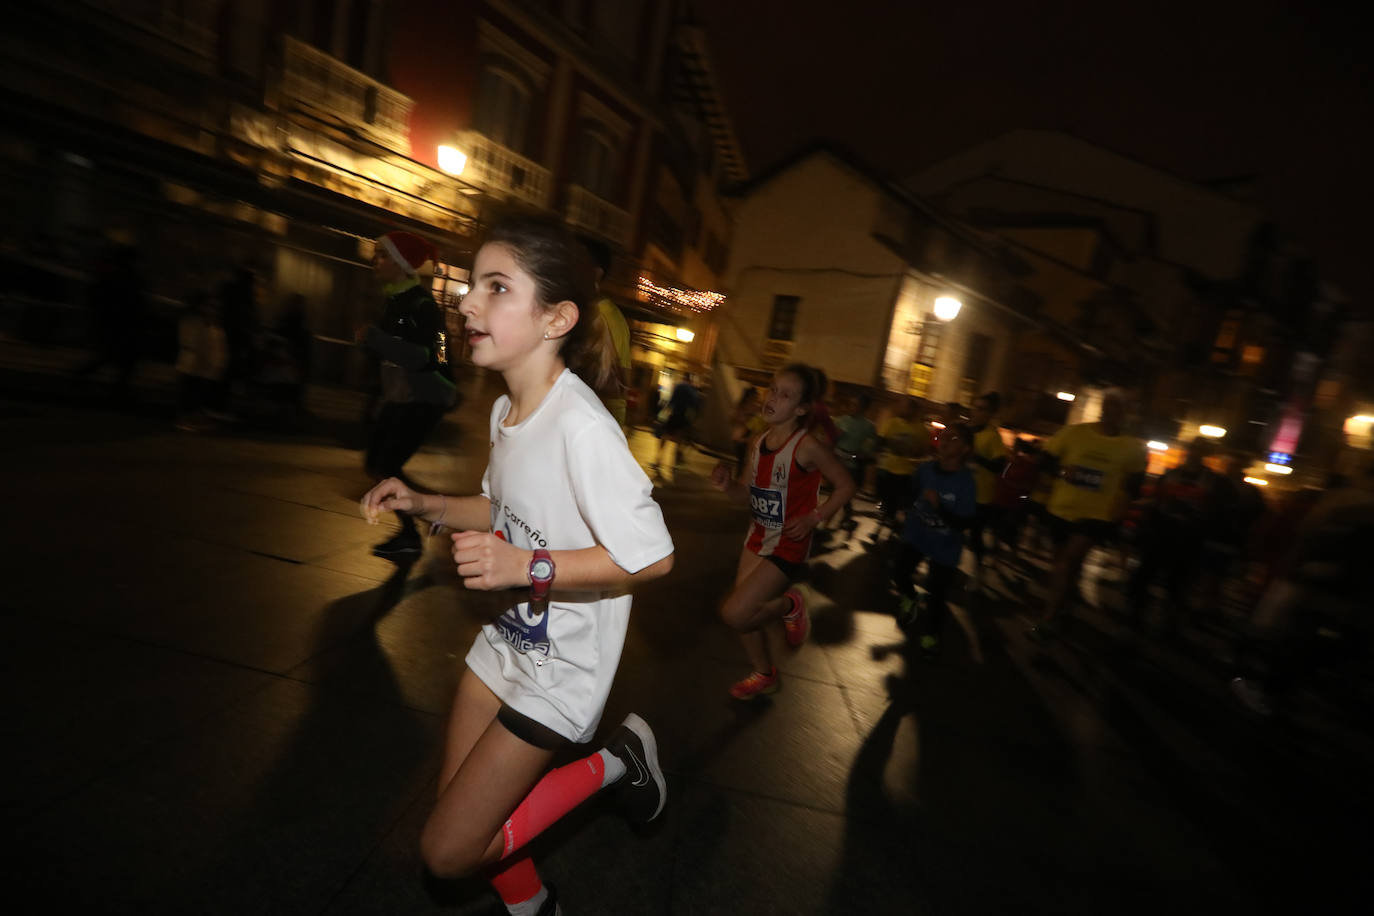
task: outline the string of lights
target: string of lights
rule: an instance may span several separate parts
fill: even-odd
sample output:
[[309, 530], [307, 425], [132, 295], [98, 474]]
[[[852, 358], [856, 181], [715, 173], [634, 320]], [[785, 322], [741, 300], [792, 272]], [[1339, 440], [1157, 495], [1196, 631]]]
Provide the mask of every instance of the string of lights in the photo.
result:
[[679, 311], [685, 310], [695, 313], [709, 312], [725, 301], [726, 295], [714, 291], [692, 290], [660, 286], [641, 274], [638, 278], [638, 298], [642, 301]]

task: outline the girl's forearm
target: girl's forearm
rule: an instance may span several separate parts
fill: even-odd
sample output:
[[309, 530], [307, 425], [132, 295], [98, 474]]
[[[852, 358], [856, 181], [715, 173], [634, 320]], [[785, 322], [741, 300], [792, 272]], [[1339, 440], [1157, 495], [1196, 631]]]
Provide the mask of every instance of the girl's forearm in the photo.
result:
[[821, 522], [824, 523], [841, 510], [846, 503], [853, 497], [856, 491], [856, 486], [852, 480], [847, 484], [839, 486], [833, 489], [827, 499], [815, 510]]
[[550, 555], [555, 565], [555, 577], [552, 587], [554, 591], [565, 590], [608, 590], [625, 588], [655, 579], [667, 574], [673, 566], [673, 554], [669, 555], [634, 573], [627, 572], [614, 562], [604, 547], [595, 546], [590, 548], [551, 551]]
[[476, 530], [481, 531], [490, 530], [490, 502], [486, 496], [452, 496], [440, 494], [423, 494], [422, 512], [418, 513], [425, 521], [439, 524], [456, 531]]
[[738, 502], [746, 502], [748, 494], [748, 487], [737, 479], [731, 479], [724, 491], [727, 497], [733, 501]]

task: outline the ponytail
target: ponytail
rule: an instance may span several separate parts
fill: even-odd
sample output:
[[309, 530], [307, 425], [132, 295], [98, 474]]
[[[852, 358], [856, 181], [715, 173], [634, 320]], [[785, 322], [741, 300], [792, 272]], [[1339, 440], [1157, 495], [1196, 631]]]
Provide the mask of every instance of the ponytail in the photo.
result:
[[579, 318], [561, 352], [567, 365], [602, 398], [624, 397], [625, 385], [618, 357], [611, 334], [598, 300], [585, 307], [579, 306]]

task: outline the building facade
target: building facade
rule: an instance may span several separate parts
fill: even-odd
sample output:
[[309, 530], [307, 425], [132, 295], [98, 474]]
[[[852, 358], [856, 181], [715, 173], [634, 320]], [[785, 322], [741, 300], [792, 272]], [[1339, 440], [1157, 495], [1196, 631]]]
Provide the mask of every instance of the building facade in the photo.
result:
[[[705, 363], [714, 340], [711, 290], [717, 288], [731, 232], [717, 188], [744, 177], [743, 161], [715, 89], [705, 46], [677, 0], [565, 2], [398, 0], [147, 0], [60, 0], [14, 14], [4, 37], [3, 101], [7, 115], [0, 165], [7, 173], [5, 248], [22, 261], [55, 247], [77, 285], [87, 250], [100, 232], [117, 224], [162, 265], [153, 282], [167, 302], [208, 281], [226, 262], [251, 262], [267, 280], [268, 306], [294, 292], [307, 296], [310, 325], [321, 338], [343, 341], [375, 305], [369, 274], [372, 237], [401, 227], [429, 237], [442, 253], [435, 291], [452, 312], [466, 289], [466, 270], [485, 224], [514, 208], [556, 214], [579, 234], [608, 248], [613, 267], [602, 286], [633, 322], [637, 365], [648, 368]], [[33, 244], [36, 232], [53, 243]]]
[[[729, 303], [721, 323], [720, 359], [749, 381], [760, 382], [779, 366], [795, 359], [823, 367], [840, 390], [867, 389], [887, 397], [916, 396], [936, 404], [971, 402], [978, 394], [1005, 386], [1007, 365], [1019, 335], [1031, 326], [1008, 302], [1013, 285], [1007, 264], [973, 233], [928, 211], [919, 200], [878, 176], [848, 152], [824, 145], [806, 149], [776, 165], [741, 189], [727, 279]], [[959, 301], [958, 313], [950, 317], [941, 299]]]
[[1017, 130], [941, 162], [909, 180], [906, 185], [942, 211], [1007, 244], [1033, 270], [1020, 282], [1036, 292], [1040, 317], [1077, 343], [1076, 389], [1119, 383], [1139, 392], [1143, 434], [1174, 446], [1195, 437], [1203, 427], [1225, 430], [1220, 443], [1255, 457], [1257, 474], [1270, 453], [1307, 452], [1312, 481], [1327, 467], [1345, 417], [1359, 406], [1349, 360], [1330, 359], [1339, 328], [1352, 319], [1338, 292], [1321, 283], [1311, 259], [1284, 236], [1234, 183], [1203, 186], [1058, 132]]

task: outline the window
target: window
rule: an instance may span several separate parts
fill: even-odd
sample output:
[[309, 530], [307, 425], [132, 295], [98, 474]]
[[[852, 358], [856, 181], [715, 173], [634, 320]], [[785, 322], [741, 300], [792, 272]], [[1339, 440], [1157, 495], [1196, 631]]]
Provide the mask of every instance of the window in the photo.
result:
[[934, 366], [945, 324], [932, 314], [928, 314], [922, 324], [916, 362], [928, 366]]
[[800, 297], [792, 295], [775, 295], [769, 326], [768, 339], [789, 341], [793, 340], [795, 320]]
[[614, 203], [618, 163], [615, 148], [603, 133], [591, 127], [584, 127], [580, 134], [574, 182], [604, 200]]
[[[965, 355], [963, 378], [976, 394], [985, 383], [991, 356], [992, 340], [989, 335], [975, 332], [970, 334]], [[971, 397], [961, 399], [961, 403], [971, 403]]]
[[523, 156], [528, 155], [531, 92], [522, 80], [497, 65], [484, 68], [479, 78], [477, 108], [474, 119], [474, 127], [487, 138]]

